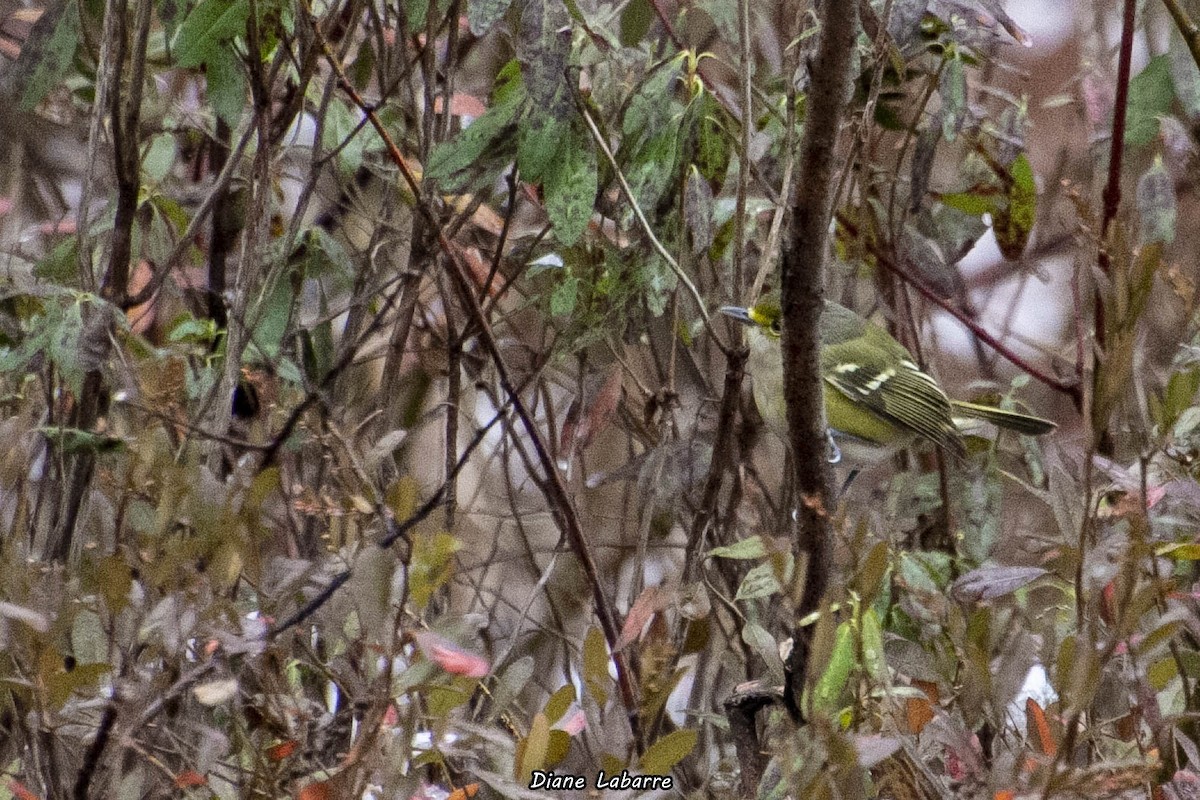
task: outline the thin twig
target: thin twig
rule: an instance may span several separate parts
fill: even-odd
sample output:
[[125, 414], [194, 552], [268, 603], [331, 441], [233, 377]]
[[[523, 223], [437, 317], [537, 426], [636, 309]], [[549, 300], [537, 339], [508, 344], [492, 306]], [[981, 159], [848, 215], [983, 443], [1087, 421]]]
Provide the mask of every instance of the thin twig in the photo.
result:
[[[732, 289], [732, 300], [737, 301], [744, 290], [744, 277], [746, 242], [746, 206], [750, 175], [748, 167], [750, 163], [749, 155], [751, 139], [752, 105], [752, 81], [751, 76], [752, 44], [749, 0], [737, 0], [740, 56], [739, 79], [742, 109], [740, 137], [738, 143], [738, 167], [735, 209], [735, 238], [733, 249], [734, 279]], [[736, 335], [739, 342], [743, 339], [740, 330]], [[729, 326], [740, 328], [732, 319]]]
[[1162, 0], [1185, 42], [1197, 66], [1200, 67], [1200, 29], [1177, 0]]
[[[1021, 369], [1040, 382], [1070, 397], [1078, 407], [1083, 396], [1080, 382], [1068, 383], [1046, 373], [1012, 351], [952, 302], [925, 284], [923, 280], [900, 265], [874, 244], [866, 242], [867, 249], [881, 266], [900, 278], [933, 304], [950, 314], [1003, 358]], [[840, 213], [837, 217], [838, 224], [852, 236], [858, 236], [858, 226]]]

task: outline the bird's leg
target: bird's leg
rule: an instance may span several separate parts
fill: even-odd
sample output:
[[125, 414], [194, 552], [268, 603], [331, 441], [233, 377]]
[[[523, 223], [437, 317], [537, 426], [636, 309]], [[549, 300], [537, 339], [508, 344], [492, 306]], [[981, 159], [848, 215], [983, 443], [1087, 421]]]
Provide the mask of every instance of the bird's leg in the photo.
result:
[[839, 464], [842, 458], [842, 454], [835, 441], [831, 430], [827, 429], [826, 433], [827, 437], [828, 450], [827, 461], [831, 464]]
[[846, 494], [853, 482], [862, 470], [856, 467], [851, 469], [841, 486], [837, 496], [839, 500]]

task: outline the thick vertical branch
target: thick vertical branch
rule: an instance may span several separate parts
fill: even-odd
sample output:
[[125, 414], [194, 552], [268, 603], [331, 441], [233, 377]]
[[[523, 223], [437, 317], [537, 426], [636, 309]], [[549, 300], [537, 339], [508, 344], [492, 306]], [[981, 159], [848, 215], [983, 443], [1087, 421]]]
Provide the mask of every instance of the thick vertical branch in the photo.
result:
[[[127, 0], [117, 0], [106, 7], [105, 27], [106, 43], [118, 68], [128, 65], [124, 87], [118, 75], [109, 87], [108, 99], [111, 118], [113, 158], [116, 187], [114, 226], [110, 240], [108, 262], [100, 289], [101, 297], [122, 308], [127, 300], [131, 261], [136, 255], [133, 251], [133, 232], [140, 189], [140, 170], [138, 133], [147, 44], [151, 18], [149, 0], [141, 0], [137, 3], [131, 40]], [[90, 431], [107, 408], [107, 397], [100, 365], [106, 357], [112, 319], [104, 309], [89, 308], [84, 337], [89, 365], [71, 421], [73, 427]], [[46, 555], [56, 560], [66, 560], [71, 550], [74, 534], [93, 474], [95, 454], [84, 450], [72, 457], [60, 509], [44, 550]], [[98, 146], [93, 141], [88, 150], [98, 152]], [[90, 285], [90, 266], [85, 277]]]
[[[227, 288], [227, 264], [236, 238], [244, 221], [245, 208], [239, 213], [232, 197], [232, 192], [228, 183], [221, 191], [221, 195], [213, 211], [208, 256], [207, 300], [206, 304], [208, 318], [215, 322], [218, 328], [225, 329], [229, 323], [225, 300], [225, 292]], [[232, 132], [227, 122], [218, 117], [214, 136], [209, 143], [209, 169], [214, 174], [219, 174], [224, 168], [229, 158]]]
[[[1124, 0], [1121, 40], [1119, 48], [1116, 92], [1114, 102], [1112, 132], [1107, 182], [1102, 194], [1103, 206], [1098, 263], [1101, 273], [1107, 277], [1112, 268], [1111, 258], [1108, 251], [1108, 235], [1119, 209], [1121, 197], [1121, 178], [1134, 32], [1136, 17], [1136, 0]], [[1100, 354], [1104, 358], [1107, 341], [1107, 324], [1105, 300], [1101, 287], [1096, 285], [1094, 297], [1094, 333]], [[1093, 413], [1092, 426], [1098, 450], [1103, 455], [1112, 455], [1113, 444], [1106, 419], [1097, 419]], [[1094, 372], [1097, 382], [1104, 375], [1102, 366]]]
[[[826, 256], [837, 178], [835, 155], [837, 137], [849, 98], [851, 69], [858, 29], [857, 6], [824, 0], [821, 11], [821, 39], [810, 72], [812, 80], [798, 162], [799, 174], [793, 205], [793, 216], [782, 260], [783, 359], [785, 400], [799, 501], [792, 530], [798, 565], [804, 565], [804, 587], [797, 620], [819, 609], [831, 569], [832, 526], [829, 515], [832, 501], [820, 367], [818, 321], [822, 310]], [[786, 705], [795, 718], [799, 716], [799, 702], [809, 665], [811, 628], [796, 627], [793, 633], [794, 647], [787, 661]]]

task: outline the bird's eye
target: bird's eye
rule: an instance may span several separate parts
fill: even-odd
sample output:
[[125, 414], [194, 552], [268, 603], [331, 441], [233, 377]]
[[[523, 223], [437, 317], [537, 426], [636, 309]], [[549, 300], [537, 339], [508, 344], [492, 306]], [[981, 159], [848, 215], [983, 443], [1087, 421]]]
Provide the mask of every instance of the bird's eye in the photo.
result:
[[774, 318], [769, 325], [769, 330], [772, 335], [781, 336], [782, 330], [781, 318]]

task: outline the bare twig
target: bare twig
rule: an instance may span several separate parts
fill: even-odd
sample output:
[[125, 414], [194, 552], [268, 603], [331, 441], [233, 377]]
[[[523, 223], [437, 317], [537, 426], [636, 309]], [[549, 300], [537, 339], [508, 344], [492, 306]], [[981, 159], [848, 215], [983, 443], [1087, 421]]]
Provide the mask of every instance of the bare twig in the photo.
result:
[[[746, 205], [750, 176], [749, 163], [753, 99], [751, 73], [752, 59], [752, 42], [750, 26], [750, 11], [749, 0], [737, 0], [737, 11], [739, 30], [740, 61], [739, 66], [739, 87], [742, 109], [740, 137], [738, 143], [738, 167], [735, 213], [735, 238], [733, 250], [734, 276], [732, 290], [732, 298], [736, 303], [744, 290], [744, 278], [746, 247]], [[731, 319], [728, 324], [731, 329], [741, 327]], [[738, 342], [742, 341], [742, 332], [736, 334]]]
[[1186, 44], [1198, 68], [1200, 68], [1200, 29], [1191, 18], [1178, 0], [1162, 0]]

